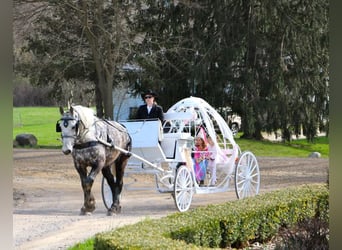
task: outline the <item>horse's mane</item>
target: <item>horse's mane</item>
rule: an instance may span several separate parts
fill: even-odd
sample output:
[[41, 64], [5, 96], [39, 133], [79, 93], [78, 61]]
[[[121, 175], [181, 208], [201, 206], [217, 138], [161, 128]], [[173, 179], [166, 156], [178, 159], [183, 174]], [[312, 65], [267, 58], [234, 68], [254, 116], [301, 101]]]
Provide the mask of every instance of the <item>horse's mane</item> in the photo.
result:
[[78, 113], [80, 119], [86, 128], [90, 127], [94, 122], [97, 118], [95, 115], [94, 111], [90, 108], [79, 105], [76, 105], [71, 107]]

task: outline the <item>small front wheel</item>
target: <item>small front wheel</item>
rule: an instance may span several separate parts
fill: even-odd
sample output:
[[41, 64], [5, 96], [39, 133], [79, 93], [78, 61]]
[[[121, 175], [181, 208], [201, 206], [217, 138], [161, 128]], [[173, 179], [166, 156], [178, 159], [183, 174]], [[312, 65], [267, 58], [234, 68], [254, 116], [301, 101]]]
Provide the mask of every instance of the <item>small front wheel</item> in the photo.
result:
[[247, 151], [242, 153], [236, 165], [235, 174], [235, 189], [238, 200], [239, 199], [253, 196], [259, 193], [260, 181], [260, 176], [258, 163], [256, 158], [253, 153]]
[[174, 184], [174, 191], [173, 195], [176, 207], [180, 212], [184, 212], [188, 210], [191, 204], [194, 191], [194, 186], [193, 179], [189, 170], [185, 165], [181, 165], [177, 171]]
[[[110, 209], [113, 203], [113, 197], [111, 189], [107, 182], [106, 178], [104, 177], [102, 177], [101, 187], [102, 199], [104, 204], [107, 209]], [[114, 180], [115, 182], [115, 178], [114, 176]], [[121, 198], [121, 194], [120, 197], [118, 198]]]

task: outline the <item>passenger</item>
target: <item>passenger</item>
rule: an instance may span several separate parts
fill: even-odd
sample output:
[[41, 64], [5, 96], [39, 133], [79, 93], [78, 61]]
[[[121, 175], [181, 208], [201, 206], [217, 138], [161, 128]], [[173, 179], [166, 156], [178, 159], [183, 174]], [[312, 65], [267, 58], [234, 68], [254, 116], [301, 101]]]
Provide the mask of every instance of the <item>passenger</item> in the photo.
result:
[[199, 137], [196, 137], [195, 140], [193, 159], [193, 162], [196, 180], [199, 185], [202, 186], [204, 185], [204, 180], [206, 176], [206, 173], [208, 161], [208, 151], [207, 146], [203, 138]]
[[216, 184], [216, 165], [217, 151], [214, 142], [212, 138], [208, 136], [207, 138], [208, 146], [207, 146], [209, 154], [208, 165], [208, 170], [210, 171], [211, 175], [211, 179], [210, 186], [215, 186]]

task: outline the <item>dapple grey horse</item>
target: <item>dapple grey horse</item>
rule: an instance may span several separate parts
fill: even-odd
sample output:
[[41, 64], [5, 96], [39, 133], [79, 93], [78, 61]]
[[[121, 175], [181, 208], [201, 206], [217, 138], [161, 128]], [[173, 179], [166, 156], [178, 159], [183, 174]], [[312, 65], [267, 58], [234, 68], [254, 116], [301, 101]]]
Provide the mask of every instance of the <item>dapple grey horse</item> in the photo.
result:
[[120, 195], [122, 191], [124, 171], [131, 154], [118, 151], [115, 147], [123, 148], [129, 152], [131, 149], [131, 139], [125, 127], [114, 121], [103, 120], [96, 117], [92, 109], [78, 105], [73, 105], [66, 111], [60, 106], [61, 119], [56, 123], [56, 132], [61, 132], [62, 144], [62, 152], [66, 155], [72, 154], [75, 167], [80, 177], [81, 182], [84, 195], [84, 203], [81, 209], [80, 215], [91, 214], [95, 209], [95, 198], [91, 191], [93, 183], [98, 173], [101, 171], [111, 189], [113, 197], [113, 203], [106, 213], [110, 215], [121, 212]]

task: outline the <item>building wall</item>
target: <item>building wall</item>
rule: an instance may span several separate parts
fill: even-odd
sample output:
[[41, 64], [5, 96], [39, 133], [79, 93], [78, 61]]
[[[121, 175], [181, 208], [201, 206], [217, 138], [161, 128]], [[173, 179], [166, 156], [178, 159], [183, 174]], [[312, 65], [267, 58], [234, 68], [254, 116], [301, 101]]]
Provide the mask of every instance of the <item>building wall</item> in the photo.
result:
[[144, 103], [140, 95], [135, 97], [131, 95], [129, 90], [125, 89], [120, 89], [118, 88], [113, 90], [113, 102], [114, 106], [113, 115], [113, 119], [117, 121], [130, 119], [129, 118], [131, 109], [133, 108], [137, 108]]

